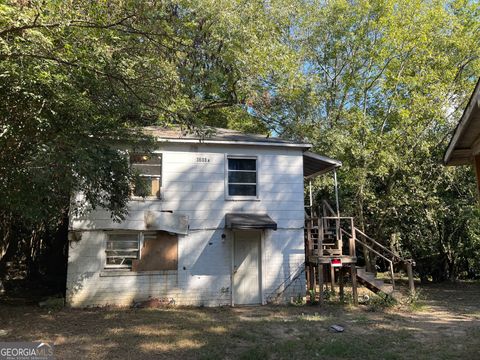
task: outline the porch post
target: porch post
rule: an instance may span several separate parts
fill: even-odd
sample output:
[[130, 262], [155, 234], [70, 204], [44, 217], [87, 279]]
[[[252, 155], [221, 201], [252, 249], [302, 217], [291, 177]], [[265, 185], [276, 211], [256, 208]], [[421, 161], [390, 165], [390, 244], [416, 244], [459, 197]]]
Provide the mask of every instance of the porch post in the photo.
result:
[[309, 181], [309, 202], [310, 212], [310, 216], [313, 217], [313, 201], [312, 186], [312, 182], [310, 178]]
[[340, 299], [343, 303], [344, 299], [344, 267], [342, 264], [342, 266], [339, 270], [339, 291]]
[[357, 276], [356, 268], [356, 264], [355, 263], [351, 263], [353, 264], [350, 264], [351, 277], [352, 285], [352, 289], [353, 303], [355, 306], [358, 305], [358, 297], [357, 284], [357, 280], [356, 276]]
[[480, 200], [480, 154], [477, 154], [474, 158], [474, 168], [476, 176], [478, 193], [477, 194], [479, 197]]
[[334, 181], [335, 191], [336, 205], [337, 217], [341, 216], [340, 215], [339, 206], [339, 198], [338, 189], [337, 174], [336, 169], [333, 170], [334, 176]]
[[331, 291], [334, 296], [335, 293], [335, 269], [334, 267], [330, 265], [330, 269], [331, 285]]
[[319, 263], [317, 266], [317, 273], [319, 281], [319, 302], [318, 304], [319, 306], [323, 304], [323, 291], [324, 279], [324, 275], [323, 271], [324, 269], [323, 264]]
[[412, 261], [410, 260], [408, 260], [406, 264], [407, 270], [408, 279], [409, 283], [409, 289], [411, 294], [413, 295], [415, 292], [414, 280], [413, 276]]

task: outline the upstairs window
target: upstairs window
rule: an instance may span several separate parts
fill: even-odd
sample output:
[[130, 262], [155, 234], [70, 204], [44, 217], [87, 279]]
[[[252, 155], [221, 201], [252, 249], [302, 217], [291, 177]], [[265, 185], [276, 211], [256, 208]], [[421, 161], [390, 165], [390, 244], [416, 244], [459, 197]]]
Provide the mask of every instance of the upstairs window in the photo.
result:
[[159, 198], [161, 197], [162, 171], [162, 154], [139, 154], [137, 153], [130, 156], [130, 163], [133, 169], [138, 173], [140, 181], [134, 184], [133, 193], [134, 196], [145, 197], [154, 197]]
[[228, 191], [228, 197], [257, 197], [257, 159], [254, 157], [227, 157], [228, 165], [227, 169]]

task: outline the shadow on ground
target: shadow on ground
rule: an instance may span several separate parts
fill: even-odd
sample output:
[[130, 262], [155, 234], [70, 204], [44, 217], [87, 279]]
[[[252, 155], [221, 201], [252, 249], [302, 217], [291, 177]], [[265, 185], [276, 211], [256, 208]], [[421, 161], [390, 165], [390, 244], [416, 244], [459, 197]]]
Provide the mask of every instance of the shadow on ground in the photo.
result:
[[[325, 305], [321, 308], [312, 306], [288, 307], [198, 308], [136, 309], [64, 309], [59, 311], [42, 309], [34, 306], [0, 305], [0, 341], [47, 341], [55, 343], [55, 351], [57, 359], [76, 359], [80, 358], [99, 359], [149, 358], [180, 359], [290, 359], [302, 358], [357, 359], [429, 359], [480, 358], [480, 285], [476, 283], [468, 284], [428, 285], [421, 290], [424, 298], [422, 306], [415, 311], [402, 307], [373, 312], [363, 305], [356, 308], [346, 305]], [[328, 327], [333, 324], [345, 326], [345, 333], [330, 333]]]

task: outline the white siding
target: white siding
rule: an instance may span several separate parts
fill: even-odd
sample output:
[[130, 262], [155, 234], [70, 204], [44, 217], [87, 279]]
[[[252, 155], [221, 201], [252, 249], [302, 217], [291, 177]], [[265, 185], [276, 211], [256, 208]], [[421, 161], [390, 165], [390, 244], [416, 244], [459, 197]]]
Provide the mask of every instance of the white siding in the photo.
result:
[[[303, 235], [304, 217], [303, 166], [301, 149], [249, 146], [224, 146], [208, 145], [164, 144], [161, 150], [163, 157], [162, 200], [138, 200], [129, 202], [129, 216], [122, 224], [112, 222], [108, 213], [104, 211], [94, 211], [84, 218], [74, 219], [70, 227], [82, 235], [80, 241], [71, 243], [69, 254], [67, 293], [69, 303], [73, 306], [116, 304], [126, 305], [150, 296], [173, 299], [177, 304], [214, 306], [231, 304], [231, 273], [232, 237], [224, 228], [225, 214], [229, 212], [261, 212], [269, 214], [278, 225], [278, 231], [264, 231], [262, 257], [263, 301], [267, 300], [287, 282], [304, 262], [304, 244]], [[117, 276], [104, 276], [106, 230], [127, 228], [144, 230], [144, 214], [146, 210], [166, 210], [189, 216], [190, 232], [185, 236], [179, 235], [178, 270], [158, 272], [151, 274], [132, 274]], [[258, 157], [258, 176], [259, 196], [257, 200], [239, 201], [225, 200], [225, 155], [254, 155]], [[286, 291], [285, 297], [297, 296], [298, 288]], [[196, 157], [209, 158], [208, 163], [196, 163]], [[223, 232], [228, 235], [226, 239], [222, 239]], [[301, 279], [300, 288], [305, 283]]]

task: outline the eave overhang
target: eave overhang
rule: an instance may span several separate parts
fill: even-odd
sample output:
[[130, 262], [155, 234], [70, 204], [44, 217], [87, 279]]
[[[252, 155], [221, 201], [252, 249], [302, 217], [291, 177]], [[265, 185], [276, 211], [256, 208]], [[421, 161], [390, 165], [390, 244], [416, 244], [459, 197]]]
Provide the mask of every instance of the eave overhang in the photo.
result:
[[471, 164], [475, 155], [479, 153], [480, 149], [480, 79], [479, 79], [460, 120], [456, 128], [445, 153], [443, 161], [445, 165], [450, 165], [454, 166]]
[[324, 174], [342, 166], [341, 161], [307, 151], [303, 153], [303, 171], [305, 179], [310, 179], [320, 175]]

